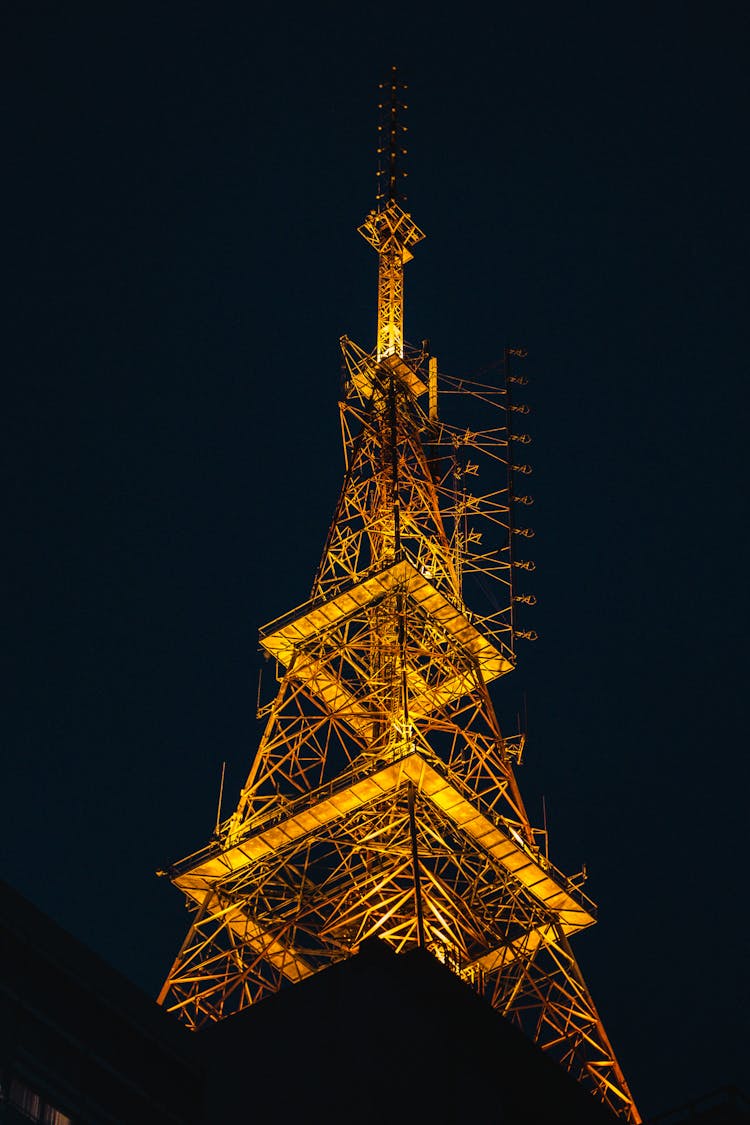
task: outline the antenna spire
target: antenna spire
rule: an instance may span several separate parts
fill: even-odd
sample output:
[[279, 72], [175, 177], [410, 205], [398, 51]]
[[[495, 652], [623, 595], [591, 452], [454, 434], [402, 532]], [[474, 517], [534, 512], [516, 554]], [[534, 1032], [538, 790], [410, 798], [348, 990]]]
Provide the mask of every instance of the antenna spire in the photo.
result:
[[425, 236], [401, 205], [407, 198], [399, 190], [399, 182], [407, 175], [400, 165], [400, 159], [407, 151], [401, 140], [406, 128], [398, 119], [399, 110], [407, 109], [401, 95], [407, 88], [399, 79], [397, 68], [393, 66], [388, 83], [380, 83], [381, 99], [378, 104], [380, 114], [378, 154], [378, 189], [375, 207], [368, 215], [358, 231], [376, 251], [379, 256], [377, 361], [390, 356], [403, 357], [403, 267], [412, 257], [411, 248]]
[[403, 94], [409, 87], [400, 81], [397, 66], [392, 66], [388, 81], [379, 84], [381, 96], [378, 106], [379, 113], [377, 154], [378, 158], [376, 202], [378, 211], [392, 202], [406, 202], [406, 195], [399, 190], [400, 181], [406, 178], [407, 174], [403, 169], [401, 158], [407, 154], [403, 134], [407, 133], [407, 128], [399, 119], [399, 112], [408, 109], [407, 104], [403, 100]]

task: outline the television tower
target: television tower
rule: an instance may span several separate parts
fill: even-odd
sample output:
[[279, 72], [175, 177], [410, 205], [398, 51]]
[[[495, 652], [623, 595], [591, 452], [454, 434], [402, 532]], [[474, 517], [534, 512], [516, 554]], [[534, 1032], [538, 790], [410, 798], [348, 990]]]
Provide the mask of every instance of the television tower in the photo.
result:
[[535, 636], [516, 627], [514, 608], [534, 598], [514, 593], [512, 576], [534, 566], [517, 556], [516, 545], [533, 534], [513, 517], [531, 498], [518, 495], [516, 483], [529, 469], [515, 458], [528, 439], [514, 424], [528, 410], [512, 393], [526, 381], [510, 367], [520, 349], [505, 349], [503, 378], [478, 382], [443, 375], [426, 341], [417, 349], [403, 342], [404, 268], [424, 235], [402, 205], [403, 87], [395, 68], [382, 90], [377, 201], [358, 231], [378, 254], [377, 345], [370, 353], [343, 336], [345, 383], [340, 409], [346, 474], [308, 602], [260, 630], [261, 648], [277, 667], [278, 692], [259, 712], [266, 726], [237, 806], [206, 847], [170, 868], [168, 875], [193, 909], [193, 921], [158, 999], [192, 1028], [221, 1019], [352, 954], [373, 935], [400, 951], [419, 945], [440, 959], [628, 1123], [641, 1120], [569, 943], [570, 936], [594, 923], [597, 911], [576, 880], [564, 876], [548, 859], [545, 832], [531, 826], [514, 774], [524, 749], [524, 734], [502, 735], [487, 684], [514, 669], [516, 640]]

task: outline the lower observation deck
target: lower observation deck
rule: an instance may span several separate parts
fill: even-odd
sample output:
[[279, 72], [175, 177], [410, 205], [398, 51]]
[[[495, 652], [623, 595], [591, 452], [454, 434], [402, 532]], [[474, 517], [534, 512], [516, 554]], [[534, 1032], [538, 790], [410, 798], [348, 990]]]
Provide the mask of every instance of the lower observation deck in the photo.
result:
[[590, 900], [500, 818], [462, 793], [458, 782], [445, 774], [436, 760], [427, 761], [419, 752], [411, 752], [398, 761], [343, 778], [294, 802], [282, 815], [267, 820], [229, 841], [213, 844], [171, 868], [169, 875], [175, 885], [198, 904], [224, 916], [224, 922], [240, 940], [282, 972], [289, 981], [298, 981], [318, 968], [252, 919], [236, 889], [231, 895], [231, 906], [221, 906], [223, 884], [240, 884], [244, 874], [252, 883], [252, 866], [288, 849], [305, 846], [306, 840], [335, 834], [337, 821], [412, 784], [433, 807], [495, 865], [500, 867], [538, 905], [540, 920], [533, 931], [488, 951], [473, 963], [490, 972], [512, 961], [521, 947], [527, 952], [562, 931], [566, 936], [594, 924], [597, 910]]

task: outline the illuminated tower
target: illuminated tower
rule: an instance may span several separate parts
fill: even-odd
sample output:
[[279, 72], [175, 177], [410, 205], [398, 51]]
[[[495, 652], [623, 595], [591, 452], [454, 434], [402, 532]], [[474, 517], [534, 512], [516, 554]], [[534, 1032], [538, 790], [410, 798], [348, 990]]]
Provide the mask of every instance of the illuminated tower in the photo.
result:
[[567, 939], [595, 921], [595, 907], [578, 886], [548, 862], [544, 834], [530, 825], [515, 777], [524, 735], [502, 736], [487, 685], [514, 668], [516, 638], [532, 636], [515, 627], [514, 604], [534, 599], [513, 593], [512, 574], [533, 566], [517, 557], [513, 544], [532, 534], [513, 520], [517, 477], [528, 470], [513, 453], [529, 439], [511, 424], [525, 409], [510, 393], [523, 379], [508, 370], [513, 350], [506, 351], [504, 379], [479, 383], [442, 375], [426, 343], [414, 350], [403, 341], [403, 274], [414, 246], [423, 238], [399, 194], [403, 127], [399, 120], [401, 87], [394, 70], [381, 107], [379, 193], [359, 232], [379, 255], [377, 345], [371, 353], [342, 338], [347, 383], [340, 402], [345, 478], [308, 602], [260, 630], [260, 644], [277, 669], [278, 692], [259, 712], [267, 723], [238, 805], [207, 846], [168, 871], [194, 911], [192, 924], [158, 999], [193, 1028], [227, 1016], [352, 954], [367, 937], [379, 936], [399, 952], [416, 945], [431, 951], [628, 1122], [641, 1120]]

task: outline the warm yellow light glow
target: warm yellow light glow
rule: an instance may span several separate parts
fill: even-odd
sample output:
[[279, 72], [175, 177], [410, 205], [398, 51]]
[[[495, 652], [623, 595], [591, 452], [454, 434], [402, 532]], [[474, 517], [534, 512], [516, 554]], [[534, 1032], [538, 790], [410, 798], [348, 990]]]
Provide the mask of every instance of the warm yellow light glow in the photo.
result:
[[[159, 999], [192, 1027], [230, 1015], [351, 955], [367, 938], [378, 935], [398, 952], [420, 946], [446, 964], [630, 1123], [641, 1120], [568, 942], [568, 937], [595, 923], [595, 905], [540, 852], [515, 777], [525, 736], [503, 737], [487, 687], [515, 666], [512, 569], [532, 570], [533, 563], [513, 559], [510, 547], [512, 482], [506, 389], [482, 386], [471, 399], [496, 413], [486, 430], [445, 417], [451, 394], [466, 394], [466, 381], [440, 376], [435, 358], [403, 344], [403, 268], [423, 234], [395, 201], [369, 214], [359, 231], [378, 253], [378, 340], [371, 354], [342, 337], [346, 387], [340, 407], [346, 474], [309, 601], [261, 630], [259, 643], [276, 668], [276, 696], [258, 707], [266, 727], [235, 810], [206, 847], [170, 869], [170, 877], [194, 910], [194, 919]], [[465, 592], [469, 580], [495, 583], [491, 607], [480, 613]]]

